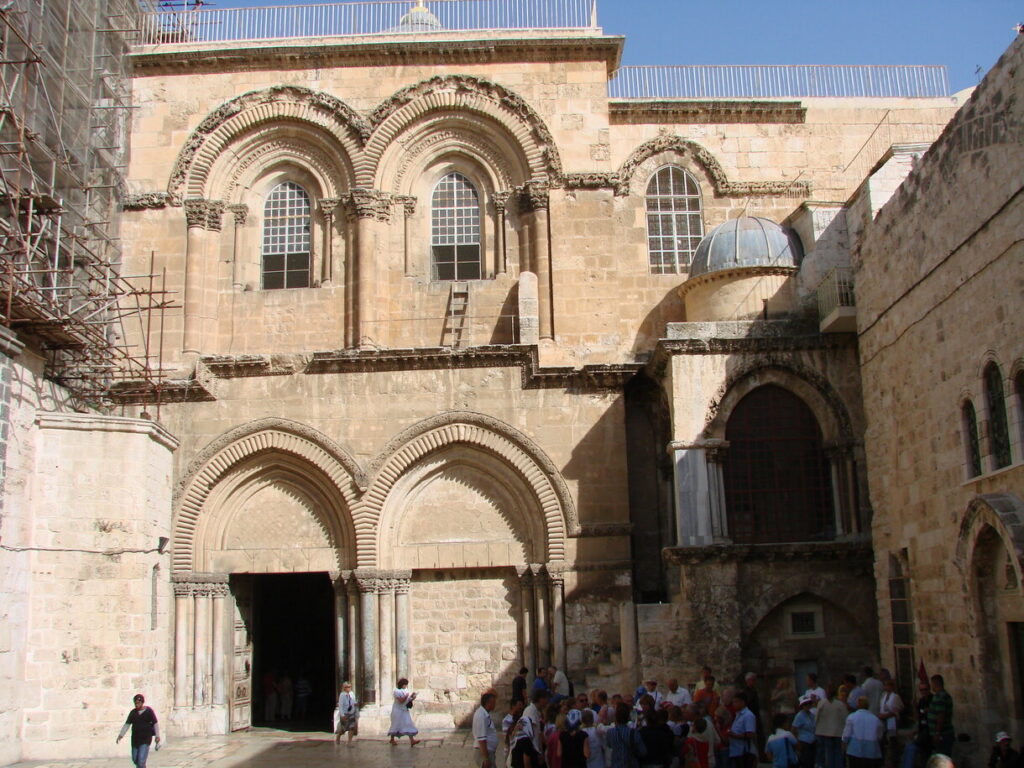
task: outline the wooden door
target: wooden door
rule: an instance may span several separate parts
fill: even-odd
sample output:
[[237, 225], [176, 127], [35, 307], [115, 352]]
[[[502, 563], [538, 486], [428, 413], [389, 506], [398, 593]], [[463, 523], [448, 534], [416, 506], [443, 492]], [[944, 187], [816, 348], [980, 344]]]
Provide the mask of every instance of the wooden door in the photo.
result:
[[230, 705], [230, 727], [232, 731], [248, 729], [252, 724], [252, 669], [253, 659], [252, 622], [252, 577], [247, 575], [231, 576], [231, 590], [234, 598], [233, 623], [232, 629], [233, 647], [231, 670]]

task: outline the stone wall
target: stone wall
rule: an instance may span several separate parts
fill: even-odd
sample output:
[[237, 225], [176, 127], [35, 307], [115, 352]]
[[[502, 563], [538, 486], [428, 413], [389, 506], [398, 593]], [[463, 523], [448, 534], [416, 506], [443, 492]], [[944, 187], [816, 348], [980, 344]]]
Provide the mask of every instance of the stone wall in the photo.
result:
[[[1022, 132], [1024, 121], [1024, 38], [1018, 37], [892, 198], [865, 229], [856, 249], [856, 283], [860, 352], [867, 419], [866, 442], [871, 493], [882, 654], [887, 666], [895, 661], [888, 584], [893, 561], [904, 563], [911, 588], [915, 651], [930, 673], [942, 673], [957, 704], [956, 726], [984, 745], [992, 739], [991, 728], [982, 726], [993, 699], [977, 685], [979, 669], [997, 665], [1013, 718], [1003, 717], [1001, 727], [1018, 739], [1024, 736], [1019, 683], [1005, 621], [988, 653], [984, 652], [987, 630], [980, 622], [976, 585], [970, 580], [973, 539], [984, 526], [974, 508], [989, 510], [983, 520], [1008, 542], [1012, 535], [996, 509], [1011, 510], [1024, 498], [1024, 443], [1018, 414], [1021, 404], [1011, 378], [1024, 362], [1024, 332], [1019, 298], [1024, 290], [1024, 250], [1019, 223], [1024, 219]], [[1011, 428], [1012, 465], [996, 470], [992, 460], [982, 371], [992, 361], [1000, 367]], [[979, 477], [969, 478], [961, 408], [970, 399], [978, 412], [983, 471]], [[1019, 608], [1022, 600], [1018, 588], [1013, 591]]]

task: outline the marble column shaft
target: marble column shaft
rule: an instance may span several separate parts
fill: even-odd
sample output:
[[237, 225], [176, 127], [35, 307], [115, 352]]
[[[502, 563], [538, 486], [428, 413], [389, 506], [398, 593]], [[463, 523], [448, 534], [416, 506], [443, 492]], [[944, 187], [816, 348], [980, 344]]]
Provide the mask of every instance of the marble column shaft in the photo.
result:
[[564, 579], [559, 575], [549, 575], [549, 581], [550, 585], [553, 640], [552, 658], [554, 666], [563, 671], [566, 669], [566, 641], [564, 595]]
[[194, 626], [193, 677], [193, 706], [199, 707], [210, 703], [207, 697], [206, 684], [210, 669], [210, 594], [204, 585], [197, 585], [194, 595]]
[[173, 583], [175, 602], [175, 637], [174, 660], [174, 707], [188, 707], [188, 693], [187, 686], [188, 682], [189, 640], [189, 610], [192, 600], [191, 585], [186, 583]]
[[225, 664], [226, 656], [225, 618], [224, 614], [227, 590], [227, 583], [214, 585], [211, 598], [212, 624], [212, 704], [217, 705], [226, 705], [226, 685], [227, 681]]
[[535, 611], [537, 632], [537, 666], [547, 666], [551, 664], [548, 604], [548, 582], [547, 575], [542, 572], [534, 572], [534, 584]]
[[396, 628], [396, 668], [398, 677], [411, 678], [410, 658], [411, 654], [411, 643], [409, 605], [409, 594], [411, 585], [409, 579], [403, 579], [398, 581], [395, 594]]

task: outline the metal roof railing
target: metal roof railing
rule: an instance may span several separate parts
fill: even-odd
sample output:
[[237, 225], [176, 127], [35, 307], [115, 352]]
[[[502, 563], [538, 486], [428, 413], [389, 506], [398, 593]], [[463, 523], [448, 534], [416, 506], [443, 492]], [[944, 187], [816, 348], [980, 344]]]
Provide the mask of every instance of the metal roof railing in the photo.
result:
[[433, 34], [453, 31], [563, 29], [592, 29], [597, 27], [597, 0], [431, 0], [426, 5], [420, 0], [375, 0], [363, 2], [257, 7], [230, 9], [167, 10], [144, 13], [141, 40], [143, 44], [204, 42], [208, 43], [303, 38], [403, 34]]
[[609, 97], [617, 99], [674, 99], [691, 98], [714, 99], [750, 98], [833, 98], [862, 97], [885, 98], [935, 98], [949, 96], [947, 68], [943, 66], [877, 65], [683, 65], [679, 66], [622, 66], [609, 84]]

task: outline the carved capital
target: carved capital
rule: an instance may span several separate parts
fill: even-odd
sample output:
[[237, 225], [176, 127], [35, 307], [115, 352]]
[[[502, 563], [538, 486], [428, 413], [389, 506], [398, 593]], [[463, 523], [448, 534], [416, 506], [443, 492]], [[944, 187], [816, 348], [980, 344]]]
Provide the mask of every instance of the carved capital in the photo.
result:
[[244, 204], [233, 204], [226, 207], [231, 211], [236, 226], [241, 226], [246, 223], [248, 212], [248, 206]]
[[492, 199], [496, 212], [500, 214], [504, 214], [506, 210], [509, 200], [512, 195], [512, 191], [504, 190], [502, 191], [497, 191], [492, 194]]
[[517, 188], [520, 210], [523, 214], [541, 210], [547, 210], [549, 206], [550, 183], [546, 180], [531, 180]]
[[200, 228], [219, 232], [221, 228], [222, 216], [225, 209], [225, 203], [220, 200], [210, 200], [199, 198], [191, 198], [184, 201], [187, 226], [191, 228]]
[[338, 207], [342, 202], [341, 198], [321, 198], [318, 203], [319, 211], [325, 218], [329, 219], [333, 218]]
[[410, 218], [415, 215], [418, 199], [416, 196], [408, 195], [396, 195], [391, 198], [394, 203], [403, 207], [403, 211], [406, 218]]
[[347, 200], [350, 212], [357, 218], [364, 219], [373, 218], [379, 221], [387, 222], [390, 218], [390, 209], [391, 197], [386, 193], [376, 190], [364, 188], [353, 188], [349, 194]]
[[190, 582], [182, 582], [174, 581], [172, 585], [173, 592], [175, 597], [191, 597], [193, 593], [193, 584]]

